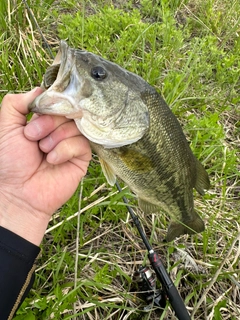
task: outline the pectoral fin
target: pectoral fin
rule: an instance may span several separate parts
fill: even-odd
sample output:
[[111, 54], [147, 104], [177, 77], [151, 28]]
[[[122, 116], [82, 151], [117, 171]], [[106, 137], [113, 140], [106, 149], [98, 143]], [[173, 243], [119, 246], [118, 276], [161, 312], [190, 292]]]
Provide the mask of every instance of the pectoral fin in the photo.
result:
[[198, 214], [194, 212], [194, 218], [190, 221], [180, 222], [174, 221], [170, 223], [167, 234], [166, 239], [168, 242], [174, 240], [175, 238], [184, 234], [193, 234], [198, 233], [204, 231], [205, 228], [203, 220], [202, 220]]
[[109, 184], [112, 186], [115, 184], [116, 180], [116, 176], [112, 168], [108, 163], [103, 160], [104, 159], [99, 158], [100, 163], [102, 168], [102, 170]]

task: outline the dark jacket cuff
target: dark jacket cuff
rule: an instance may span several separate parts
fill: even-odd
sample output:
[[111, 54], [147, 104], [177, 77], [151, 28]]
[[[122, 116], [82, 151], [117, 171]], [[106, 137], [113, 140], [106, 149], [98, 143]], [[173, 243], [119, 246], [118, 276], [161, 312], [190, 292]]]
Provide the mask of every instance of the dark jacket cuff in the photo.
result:
[[12, 318], [32, 286], [34, 279], [34, 271], [36, 267], [35, 261], [40, 252], [40, 248], [14, 233], [0, 226], [0, 310], [1, 320], [10, 320]]

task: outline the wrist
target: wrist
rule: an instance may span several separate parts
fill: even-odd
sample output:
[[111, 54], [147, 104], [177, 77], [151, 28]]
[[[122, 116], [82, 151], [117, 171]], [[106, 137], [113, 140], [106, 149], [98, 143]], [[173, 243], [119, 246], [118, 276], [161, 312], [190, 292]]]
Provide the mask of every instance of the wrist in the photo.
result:
[[32, 243], [39, 246], [44, 236], [50, 217], [46, 214], [38, 212], [32, 208], [28, 208], [25, 203], [23, 208], [22, 203], [16, 204], [6, 199], [6, 197], [0, 196], [0, 226], [1, 226], [18, 235]]

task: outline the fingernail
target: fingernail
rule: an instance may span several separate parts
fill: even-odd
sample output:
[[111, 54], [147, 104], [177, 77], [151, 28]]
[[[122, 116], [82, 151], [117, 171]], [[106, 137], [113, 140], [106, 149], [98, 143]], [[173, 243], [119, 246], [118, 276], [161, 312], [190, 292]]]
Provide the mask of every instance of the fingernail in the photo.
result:
[[39, 88], [40, 87], [36, 87], [31, 90], [32, 93], [36, 92]]
[[39, 96], [44, 90], [40, 87], [36, 87], [29, 92], [29, 93], [33, 94], [37, 92], [38, 92]]
[[58, 158], [58, 153], [54, 150], [52, 151], [48, 154], [47, 159], [48, 162], [53, 164], [57, 162]]
[[27, 135], [29, 137], [35, 138], [39, 136], [41, 133], [41, 129], [37, 121], [33, 121], [28, 123], [25, 129], [25, 135]]
[[51, 135], [48, 136], [44, 138], [44, 139], [40, 141], [39, 145], [41, 149], [45, 152], [49, 152], [52, 148], [53, 150], [54, 142]]

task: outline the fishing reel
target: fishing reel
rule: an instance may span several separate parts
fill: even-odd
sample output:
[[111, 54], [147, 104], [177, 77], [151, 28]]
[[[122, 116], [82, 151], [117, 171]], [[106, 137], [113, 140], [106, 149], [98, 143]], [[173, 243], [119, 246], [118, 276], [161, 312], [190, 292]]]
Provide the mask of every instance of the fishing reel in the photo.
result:
[[137, 289], [139, 298], [140, 298], [146, 302], [148, 304], [142, 310], [147, 311], [153, 308], [153, 307], [162, 309], [161, 310], [161, 311], [165, 308], [166, 304], [166, 299], [164, 291], [161, 289], [157, 288], [156, 283], [156, 278], [154, 273], [146, 266], [140, 266], [140, 267], [133, 275], [133, 279], [134, 285]]

